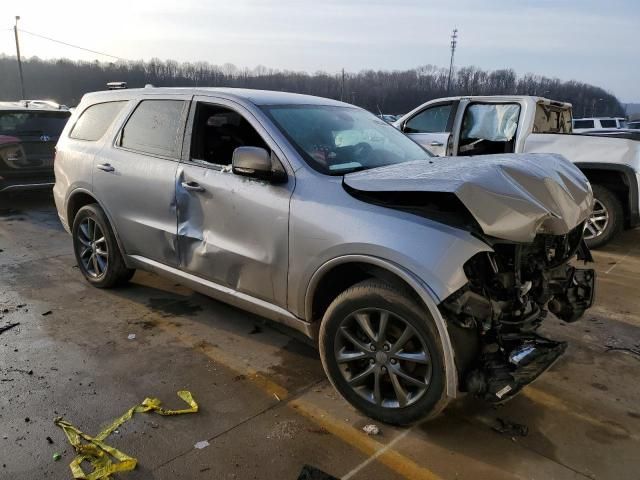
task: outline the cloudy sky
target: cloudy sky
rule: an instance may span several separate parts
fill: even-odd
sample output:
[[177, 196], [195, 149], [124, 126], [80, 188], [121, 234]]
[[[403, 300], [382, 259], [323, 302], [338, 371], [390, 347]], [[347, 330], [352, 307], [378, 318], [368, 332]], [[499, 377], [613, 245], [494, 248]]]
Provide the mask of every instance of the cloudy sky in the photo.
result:
[[[640, 102], [640, 0], [539, 0], [528, 2], [517, 0], [458, 0], [454, 2], [419, 0], [111, 0], [104, 1], [88, 0], [19, 0], [3, 6], [0, 16], [0, 52], [14, 55], [13, 16], [20, 15], [21, 29], [129, 59], [149, 59], [153, 57], [183, 61], [203, 60], [217, 64], [232, 63], [241, 67], [264, 66], [283, 69], [336, 72], [343, 68], [353, 71], [364, 69], [404, 69], [426, 64], [447, 66], [449, 58], [449, 35], [455, 26], [460, 34], [456, 65], [474, 65], [486, 69], [510, 67], [520, 74], [530, 72], [568, 80], [574, 79], [598, 85], [610, 91], [626, 102]], [[63, 57], [89, 60], [108, 59], [34, 37], [25, 33], [21, 37], [22, 54], [26, 56]]]

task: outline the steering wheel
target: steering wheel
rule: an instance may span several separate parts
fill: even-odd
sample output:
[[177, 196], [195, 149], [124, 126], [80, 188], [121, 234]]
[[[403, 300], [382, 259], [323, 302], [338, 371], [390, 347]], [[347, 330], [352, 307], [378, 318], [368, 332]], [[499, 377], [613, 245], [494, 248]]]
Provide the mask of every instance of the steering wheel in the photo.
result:
[[370, 144], [369, 144], [365, 142], [361, 142], [353, 146], [353, 155], [357, 158], [368, 157], [369, 155], [373, 150], [373, 149]]

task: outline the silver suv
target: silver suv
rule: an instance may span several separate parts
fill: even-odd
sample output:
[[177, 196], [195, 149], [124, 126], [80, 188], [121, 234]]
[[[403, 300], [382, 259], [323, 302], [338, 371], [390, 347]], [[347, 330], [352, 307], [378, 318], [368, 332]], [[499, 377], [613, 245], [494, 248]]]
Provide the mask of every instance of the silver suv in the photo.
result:
[[450, 400], [465, 391], [495, 403], [509, 399], [551, 365], [567, 346], [535, 333], [549, 311], [568, 322], [578, 319], [593, 301], [594, 271], [569, 266], [570, 258], [590, 259], [581, 235], [593, 203], [590, 185], [579, 170], [561, 157], [550, 155], [498, 155], [479, 158], [436, 158], [380, 118], [354, 106], [322, 98], [287, 93], [231, 89], [146, 89], [88, 93], [75, 111], [57, 144], [55, 198], [61, 222], [71, 234], [78, 265], [88, 282], [102, 289], [126, 283], [137, 268], [157, 272], [203, 293], [297, 329], [317, 341], [325, 371], [336, 389], [354, 406], [380, 421], [402, 424], [439, 413]]

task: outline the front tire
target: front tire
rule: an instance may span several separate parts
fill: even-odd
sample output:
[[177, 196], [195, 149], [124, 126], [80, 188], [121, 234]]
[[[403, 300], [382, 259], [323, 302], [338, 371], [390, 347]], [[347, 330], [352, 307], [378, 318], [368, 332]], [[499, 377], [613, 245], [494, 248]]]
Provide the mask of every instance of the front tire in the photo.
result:
[[74, 251], [78, 266], [87, 281], [97, 288], [108, 288], [125, 283], [132, 278], [135, 271], [126, 267], [114, 235], [104, 211], [96, 204], [91, 204], [83, 207], [78, 211], [73, 221], [72, 232]]
[[594, 209], [592, 214], [587, 221], [585, 225], [584, 238], [589, 248], [597, 248], [606, 244], [622, 230], [624, 219], [622, 206], [616, 195], [606, 188], [600, 185], [593, 185], [594, 201]]
[[401, 425], [409, 424], [423, 418], [436, 416], [446, 405], [444, 360], [441, 343], [432, 319], [425, 308], [412, 298], [409, 293], [373, 278], [354, 285], [338, 296], [328, 308], [321, 322], [319, 344], [323, 367], [330, 381], [342, 396], [356, 408], [370, 417], [386, 423]]

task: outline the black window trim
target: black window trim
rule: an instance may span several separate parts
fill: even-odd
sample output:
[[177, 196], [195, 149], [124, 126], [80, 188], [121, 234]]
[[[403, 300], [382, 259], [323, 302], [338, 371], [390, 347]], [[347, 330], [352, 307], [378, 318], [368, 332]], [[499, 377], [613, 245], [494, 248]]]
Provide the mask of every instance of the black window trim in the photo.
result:
[[421, 114], [428, 109], [445, 105], [451, 105], [451, 109], [447, 123], [445, 132], [434, 132], [412, 133], [409, 134], [413, 135], [429, 135], [447, 133], [452, 134], [453, 126], [458, 109], [460, 100], [449, 100], [429, 104], [420, 110], [404, 121], [401, 126], [401, 131], [406, 134], [405, 128], [407, 123], [417, 116]]
[[[135, 103], [121, 123], [115, 136], [112, 143], [113, 148], [115, 149], [146, 156], [178, 162], [181, 161], [184, 144], [185, 132], [187, 121], [191, 107], [191, 96], [179, 97], [159, 97], [151, 96], [130, 99]], [[148, 152], [125, 147], [120, 144], [123, 131], [132, 116], [139, 106], [143, 101], [182, 101], [183, 103], [177, 140], [178, 150], [175, 157]]]
[[[89, 142], [99, 142], [103, 140], [107, 134], [112, 129], [118, 118], [126, 108], [126, 105], [129, 101], [129, 99], [120, 99], [116, 100], [112, 100], [93, 103], [84, 108], [77, 118], [67, 134], [67, 138], [74, 141]], [[125, 104], [121, 110], [113, 119], [101, 137], [95, 140], [90, 140], [78, 138], [75, 138], [71, 136], [78, 122], [83, 115], [92, 107], [107, 103], [125, 103]]]

